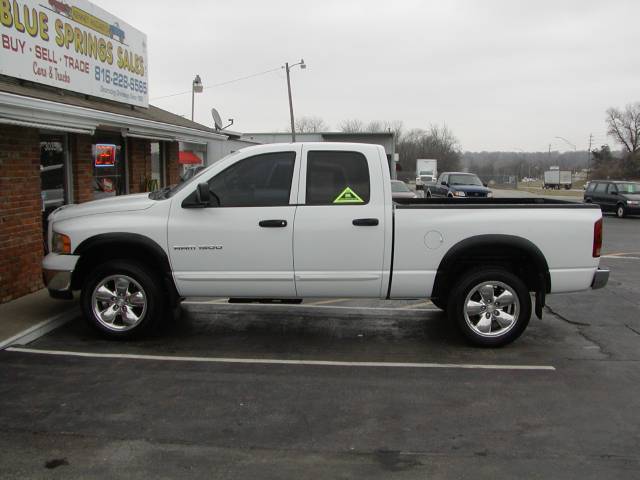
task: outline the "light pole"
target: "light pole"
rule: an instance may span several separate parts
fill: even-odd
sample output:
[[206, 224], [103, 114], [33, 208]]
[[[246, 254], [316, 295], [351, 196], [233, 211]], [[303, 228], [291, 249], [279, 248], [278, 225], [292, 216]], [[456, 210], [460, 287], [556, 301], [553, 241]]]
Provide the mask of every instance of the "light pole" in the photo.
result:
[[196, 75], [192, 83], [192, 102], [191, 117], [191, 121], [194, 121], [194, 101], [195, 93], [201, 93], [203, 90], [203, 85], [201, 81], [200, 75]]
[[306, 64], [302, 58], [301, 61], [295, 64], [291, 65], [287, 62], [285, 65], [287, 81], [288, 93], [291, 126], [292, 142], [296, 142], [295, 133], [295, 128], [294, 115], [292, 103], [292, 97], [290, 79], [290, 70], [294, 67], [299, 65], [301, 69], [306, 69]]

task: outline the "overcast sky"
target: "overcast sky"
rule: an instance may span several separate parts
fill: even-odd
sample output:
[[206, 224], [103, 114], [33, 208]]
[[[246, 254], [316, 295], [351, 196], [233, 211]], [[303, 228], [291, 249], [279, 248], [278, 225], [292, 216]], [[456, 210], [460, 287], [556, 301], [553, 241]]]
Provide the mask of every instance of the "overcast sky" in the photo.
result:
[[[522, 150], [546, 151], [550, 142], [555, 150], [572, 149], [554, 136], [563, 136], [584, 150], [591, 132], [597, 145], [607, 141], [604, 119], [606, 108], [640, 100], [640, 60], [638, 56], [640, 4], [637, 0], [518, 1], [514, 0], [402, 0], [384, 1], [362, 0], [263, 0], [233, 1], [93, 0], [99, 5], [148, 35], [150, 98], [153, 105], [190, 117], [191, 94], [161, 99], [157, 97], [190, 90], [196, 72], [208, 86], [271, 69], [304, 58], [309, 68], [291, 71], [295, 116], [320, 116], [335, 130], [342, 119], [402, 120], [407, 129], [446, 123], [457, 137], [463, 150]], [[196, 96], [196, 121], [212, 126], [210, 107], [216, 107], [224, 118], [235, 118], [234, 131], [284, 131], [289, 121], [285, 72], [279, 71], [207, 90]]]

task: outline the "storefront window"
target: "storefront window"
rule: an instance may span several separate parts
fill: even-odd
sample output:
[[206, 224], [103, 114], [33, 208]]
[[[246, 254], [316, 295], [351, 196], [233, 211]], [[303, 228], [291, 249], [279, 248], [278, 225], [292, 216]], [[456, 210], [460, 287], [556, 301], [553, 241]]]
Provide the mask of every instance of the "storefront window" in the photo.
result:
[[207, 144], [199, 144], [184, 142], [179, 142], [179, 162], [182, 166], [182, 170], [181, 175], [190, 176], [194, 170], [199, 170], [206, 164], [205, 160], [207, 157]]
[[92, 146], [93, 176], [93, 198], [97, 199], [124, 194], [125, 192], [125, 175], [123, 150], [120, 141], [120, 137], [106, 138], [101, 138], [96, 135], [96, 141]]
[[148, 186], [148, 190], [153, 191], [165, 186], [165, 164], [163, 152], [163, 145], [158, 142], [151, 142], [150, 146], [151, 148], [151, 181]]

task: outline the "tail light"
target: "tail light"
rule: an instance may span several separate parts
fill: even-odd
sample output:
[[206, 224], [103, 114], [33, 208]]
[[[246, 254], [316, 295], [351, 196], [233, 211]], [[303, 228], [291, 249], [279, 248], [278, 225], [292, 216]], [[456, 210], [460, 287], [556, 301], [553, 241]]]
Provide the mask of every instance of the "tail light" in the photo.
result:
[[593, 249], [592, 256], [595, 258], [600, 257], [601, 253], [602, 244], [603, 236], [603, 219], [601, 218], [595, 222], [594, 227], [593, 245]]

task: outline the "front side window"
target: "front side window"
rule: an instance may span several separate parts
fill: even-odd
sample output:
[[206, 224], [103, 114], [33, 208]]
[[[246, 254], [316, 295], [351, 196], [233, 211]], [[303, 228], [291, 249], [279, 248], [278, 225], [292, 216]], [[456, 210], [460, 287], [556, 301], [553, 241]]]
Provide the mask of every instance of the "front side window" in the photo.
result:
[[249, 207], [282, 206], [289, 204], [289, 200], [295, 160], [296, 152], [275, 152], [249, 157], [234, 164], [214, 177], [209, 182], [210, 190], [220, 202], [220, 207]]
[[368, 164], [365, 156], [359, 152], [337, 151], [308, 151], [307, 158], [306, 205], [360, 205], [367, 204], [370, 199], [370, 181]]
[[597, 193], [604, 193], [606, 192], [607, 184], [605, 183], [598, 183], [594, 189], [594, 192]]
[[607, 193], [612, 194], [612, 193], [616, 193], [618, 190], [618, 189], [615, 184], [609, 184], [607, 191]]

